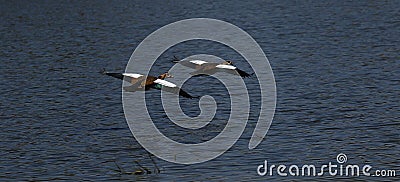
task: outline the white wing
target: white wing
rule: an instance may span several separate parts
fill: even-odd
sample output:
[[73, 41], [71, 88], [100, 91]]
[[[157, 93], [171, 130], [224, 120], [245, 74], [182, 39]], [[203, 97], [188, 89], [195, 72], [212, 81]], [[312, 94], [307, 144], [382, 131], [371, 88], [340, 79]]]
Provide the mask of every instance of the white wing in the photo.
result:
[[158, 79], [153, 82], [167, 87], [170, 87], [173, 88], [178, 86], [170, 82], [164, 80]]
[[217, 65], [216, 68], [227, 69], [231, 70], [235, 70], [237, 68], [235, 66], [229, 65], [219, 64], [221, 65]]
[[144, 76], [140, 74], [130, 73], [123, 73], [124, 76], [126, 76], [134, 78], [138, 78]]
[[195, 64], [200, 65], [207, 63], [206, 61], [198, 60], [190, 60], [192, 61], [188, 61]]

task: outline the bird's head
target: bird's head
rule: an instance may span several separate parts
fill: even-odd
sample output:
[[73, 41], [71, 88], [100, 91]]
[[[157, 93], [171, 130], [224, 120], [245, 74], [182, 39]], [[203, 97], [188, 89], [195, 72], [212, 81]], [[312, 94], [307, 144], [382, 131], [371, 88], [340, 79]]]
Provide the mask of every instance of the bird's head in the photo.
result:
[[169, 74], [167, 71], [166, 73], [162, 74], [158, 77], [159, 79], [172, 78], [173, 78], [173, 75]]
[[233, 62], [229, 60], [227, 60], [223, 63], [226, 65], [233, 65]]

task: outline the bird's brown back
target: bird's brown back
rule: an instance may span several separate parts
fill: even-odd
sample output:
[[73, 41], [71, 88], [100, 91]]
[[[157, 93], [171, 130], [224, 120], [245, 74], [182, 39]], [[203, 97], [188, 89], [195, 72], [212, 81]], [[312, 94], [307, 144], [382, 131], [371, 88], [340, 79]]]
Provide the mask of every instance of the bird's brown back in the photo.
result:
[[200, 69], [204, 71], [207, 71], [212, 70], [217, 68], [215, 67], [219, 64], [217, 63], [206, 63], [200, 66], [198, 70], [200, 70]]
[[144, 78], [144, 76], [137, 78], [131, 78], [130, 81], [131, 84], [134, 85], [143, 80]]
[[157, 77], [151, 76], [147, 76], [146, 80], [145, 80], [141, 83], [141, 87], [149, 86], [150, 85], [154, 84], [154, 81], [158, 79]]

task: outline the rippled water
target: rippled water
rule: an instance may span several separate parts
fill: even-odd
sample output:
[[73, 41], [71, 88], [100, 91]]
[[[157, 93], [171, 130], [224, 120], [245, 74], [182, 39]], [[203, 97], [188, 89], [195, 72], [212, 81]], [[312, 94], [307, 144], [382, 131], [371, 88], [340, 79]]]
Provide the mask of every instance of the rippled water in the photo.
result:
[[[98, 180], [124, 179], [135, 180], [271, 180], [317, 179], [326, 180], [335, 178], [328, 175], [321, 177], [300, 177], [258, 176], [256, 170], [266, 159], [271, 164], [314, 164], [318, 166], [336, 161], [336, 155], [343, 152], [347, 155], [349, 164], [370, 164], [375, 169], [395, 169], [400, 176], [399, 94], [400, 90], [400, 43], [399, 39], [400, 15], [400, 1], [324, 2], [320, 1], [228, 2], [97, 2], [40, 2], [21, 1], [1, 3], [0, 50], [1, 90], [0, 115], [1, 121], [0, 180], [30, 180], [79, 179]], [[276, 114], [266, 138], [255, 150], [247, 150], [248, 142], [255, 125], [260, 104], [258, 100], [259, 94], [256, 80], [250, 78], [245, 80], [250, 92], [252, 104], [249, 123], [240, 140], [225, 154], [209, 162], [193, 165], [179, 165], [156, 159], [157, 164], [161, 167], [161, 174], [137, 176], [117, 174], [114, 160], [127, 171], [135, 170], [135, 159], [150, 168], [152, 164], [145, 151], [132, 137], [125, 120], [121, 102], [121, 82], [97, 73], [102, 67], [114, 71], [122, 71], [136, 46], [150, 33], [165, 25], [182, 19], [204, 17], [224, 20], [239, 26], [253, 36], [267, 54], [275, 75], [278, 93]], [[183, 87], [193, 94], [201, 96], [205, 92], [213, 96], [219, 105], [216, 117], [205, 134], [190, 134], [183, 132], [168, 132], [174, 129], [163, 115], [161, 108], [157, 106], [159, 93], [155, 91], [147, 94], [154, 97], [152, 111], [159, 119], [157, 125], [164, 128], [172, 138], [198, 142], [212, 138], [222, 129], [229, 114], [229, 99], [224, 97], [225, 90], [214, 78], [190, 79]], [[252, 72], [248, 64], [233, 50], [218, 44], [202, 41], [194, 41], [177, 45], [165, 52], [157, 61], [153, 73], [165, 72], [173, 65], [169, 61], [173, 55], [184, 57], [196, 54], [211, 54], [235, 60], [236, 65], [248, 72]], [[394, 180], [399, 178], [359, 177], [342, 177], [337, 179], [360, 180]], [[184, 112], [193, 116], [199, 114], [199, 107], [185, 107]], [[183, 103], [197, 106], [197, 101], [191, 100]]]

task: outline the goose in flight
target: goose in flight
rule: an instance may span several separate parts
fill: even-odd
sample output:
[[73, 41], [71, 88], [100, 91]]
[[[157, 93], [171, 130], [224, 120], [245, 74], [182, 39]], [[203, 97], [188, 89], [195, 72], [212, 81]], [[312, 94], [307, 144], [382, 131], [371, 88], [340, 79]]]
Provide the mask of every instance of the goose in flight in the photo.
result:
[[172, 83], [165, 80], [163, 79], [168, 78], [174, 77], [168, 73], [164, 73], [158, 76], [159, 77], [150, 76], [146, 76], [141, 74], [133, 73], [118, 73], [106, 72], [103, 68], [102, 74], [106, 75], [123, 80], [128, 82], [133, 85], [131, 85], [123, 88], [126, 92], [145, 91], [152, 89], [156, 89], [160, 90], [162, 89], [165, 91], [180, 95], [181, 96], [188, 98], [195, 98], [189, 94], [178, 87], [173, 83]]
[[197, 70], [189, 74], [197, 76], [208, 75], [216, 74], [214, 73], [219, 72], [226, 72], [230, 74], [237, 75], [238, 75], [244, 78], [245, 77], [249, 77], [253, 74], [249, 74], [239, 69], [235, 66], [233, 65], [232, 61], [228, 61], [228, 60], [222, 63], [211, 63], [201, 60], [196, 60], [182, 61], [178, 59], [178, 58], [174, 56], [174, 58], [173, 62], [178, 63], [184, 66]]

